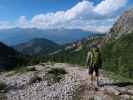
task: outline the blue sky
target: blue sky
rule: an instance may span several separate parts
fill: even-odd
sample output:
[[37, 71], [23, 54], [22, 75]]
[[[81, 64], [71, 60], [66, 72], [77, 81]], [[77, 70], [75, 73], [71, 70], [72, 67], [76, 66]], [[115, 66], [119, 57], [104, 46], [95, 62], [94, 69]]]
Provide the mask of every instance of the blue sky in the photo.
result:
[[44, 29], [51, 28], [75, 28], [87, 30], [96, 31], [108, 31], [108, 30], [121, 13], [126, 10], [130, 7], [132, 7], [133, 1], [133, 0], [0, 0], [0, 13], [1, 11], [0, 18], [0, 29], [9, 28], [19, 27], [22, 28], [30, 28], [32, 27]]
[[23, 16], [28, 16], [26, 17], [30, 18], [35, 15], [38, 14], [42, 13], [55, 12], [59, 10], [65, 10], [70, 8], [76, 4], [79, 0], [0, 0], [0, 12], [2, 12], [1, 17], [0, 15], [0, 20], [16, 20], [18, 17]]

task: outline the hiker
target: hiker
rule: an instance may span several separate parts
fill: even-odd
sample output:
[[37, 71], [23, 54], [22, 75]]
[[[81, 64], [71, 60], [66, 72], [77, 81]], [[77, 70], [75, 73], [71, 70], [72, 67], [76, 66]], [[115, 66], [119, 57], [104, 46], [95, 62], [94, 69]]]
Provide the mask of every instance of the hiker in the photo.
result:
[[97, 82], [96, 85], [99, 86], [99, 84], [98, 79], [99, 81], [98, 77], [99, 79], [99, 70], [102, 66], [102, 64], [101, 53], [99, 49], [96, 45], [92, 45], [94, 46], [91, 46], [89, 52], [88, 50], [87, 59], [87, 66], [89, 67], [89, 71], [88, 72], [90, 76], [92, 86], [93, 84], [94, 79], [95, 81], [95, 76], [94, 78], [93, 74], [95, 71], [96, 81]]

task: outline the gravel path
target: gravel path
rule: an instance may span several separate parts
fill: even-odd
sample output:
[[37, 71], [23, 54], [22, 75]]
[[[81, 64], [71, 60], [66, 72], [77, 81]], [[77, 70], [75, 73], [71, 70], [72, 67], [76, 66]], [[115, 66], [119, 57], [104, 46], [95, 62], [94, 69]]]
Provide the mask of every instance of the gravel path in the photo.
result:
[[[128, 89], [127, 87], [109, 86], [109, 85], [102, 87], [100, 87], [98, 91], [95, 91], [90, 84], [90, 82], [88, 74], [88, 70], [79, 66], [75, 65], [65, 64], [59, 63], [57, 63], [53, 65], [47, 64], [43, 64], [34, 66], [30, 66], [30, 67], [34, 67], [38, 70], [35, 72], [28, 72], [21, 74], [16, 74], [11, 76], [7, 75], [10, 73], [5, 73], [1, 74], [0, 79], [0, 81], [3, 81], [7, 83], [10, 87], [9, 91], [5, 94], [7, 98], [7, 100], [127, 100], [130, 98], [132, 98], [133, 100], [133, 95], [131, 94], [122, 94], [121, 91], [125, 91], [128, 92], [133, 93], [133, 89], [132, 88]], [[47, 80], [43, 79], [43, 77], [45, 77], [47, 69], [50, 67], [57, 67], [66, 68], [64, 69], [68, 72], [60, 82], [49, 85]], [[36, 74], [42, 78], [43, 80], [37, 82], [33, 84], [28, 84], [30, 80], [35, 74]], [[113, 81], [101, 76], [100, 79], [102, 79], [102, 82], [110, 83], [114, 82]]]

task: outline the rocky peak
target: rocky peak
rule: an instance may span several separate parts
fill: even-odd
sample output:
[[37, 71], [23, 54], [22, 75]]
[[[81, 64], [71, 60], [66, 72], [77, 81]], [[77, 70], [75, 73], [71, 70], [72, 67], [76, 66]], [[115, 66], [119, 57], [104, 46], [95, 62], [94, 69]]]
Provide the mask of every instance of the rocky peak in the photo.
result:
[[117, 22], [115, 23], [110, 31], [110, 32], [112, 35], [112, 37], [119, 38], [121, 35], [126, 34], [133, 32], [133, 8], [130, 9], [122, 14], [119, 18]]

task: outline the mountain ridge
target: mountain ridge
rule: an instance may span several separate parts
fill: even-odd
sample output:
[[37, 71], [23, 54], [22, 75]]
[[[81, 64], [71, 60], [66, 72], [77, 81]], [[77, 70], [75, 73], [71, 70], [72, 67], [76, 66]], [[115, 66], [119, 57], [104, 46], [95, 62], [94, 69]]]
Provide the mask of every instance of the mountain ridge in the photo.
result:
[[14, 49], [15, 49], [19, 52], [20, 52], [25, 55], [36, 56], [34, 55], [39, 56], [46, 55], [51, 52], [52, 52], [57, 49], [61, 47], [61, 46], [55, 43], [54, 42], [44, 38], [35, 38], [31, 40], [30, 41], [19, 44], [15, 46], [14, 45]]
[[13, 28], [15, 29], [10, 29], [0, 30], [1, 38], [0, 36], [0, 41], [4, 42], [4, 43], [13, 46], [11, 45], [16, 45], [21, 43], [26, 42], [32, 39], [37, 38], [45, 38], [59, 44], [63, 44], [72, 42], [76, 40], [79, 40], [85, 37], [89, 36], [93, 34], [98, 34], [95, 32], [85, 31], [78, 29], [45, 29], [47, 30], [32, 28], [25, 29], [19, 28]]
[[18, 61], [20, 56], [22, 55], [14, 49], [6, 45], [1, 42], [0, 43], [0, 70], [9, 69], [16, 66], [17, 65], [17, 61]]
[[111, 29], [110, 32], [112, 38], [116, 38], [116, 39], [122, 36], [123, 35], [125, 35], [133, 32], [133, 8], [130, 9], [126, 11], [120, 16]]

